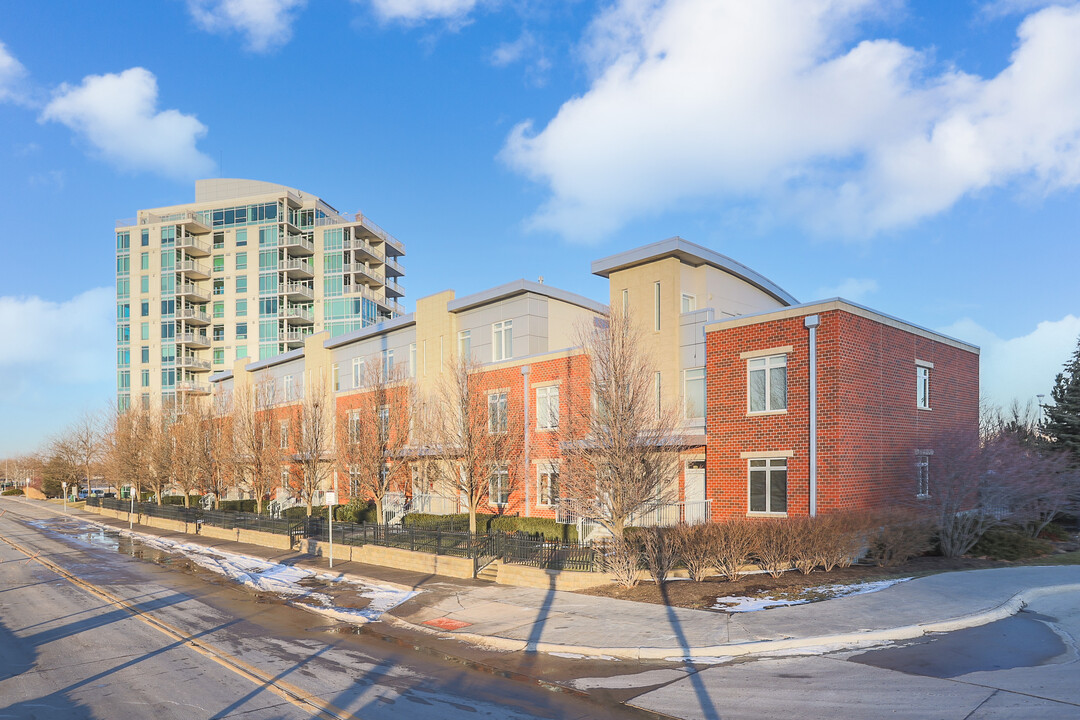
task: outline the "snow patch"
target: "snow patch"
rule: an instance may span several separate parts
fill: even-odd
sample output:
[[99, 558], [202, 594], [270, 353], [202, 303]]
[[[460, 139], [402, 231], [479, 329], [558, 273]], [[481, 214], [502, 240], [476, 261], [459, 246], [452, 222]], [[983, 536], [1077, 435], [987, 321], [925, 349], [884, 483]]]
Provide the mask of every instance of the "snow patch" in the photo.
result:
[[799, 594], [810, 597], [776, 598], [769, 596], [752, 597], [742, 596], [728, 596], [716, 598], [712, 609], [733, 613], [751, 612], [779, 607], [806, 604], [817, 600], [814, 596], [826, 596], [827, 600], [881, 591], [887, 588], [912, 579], [912, 577], [895, 579], [846, 584], [837, 584], [804, 588]]

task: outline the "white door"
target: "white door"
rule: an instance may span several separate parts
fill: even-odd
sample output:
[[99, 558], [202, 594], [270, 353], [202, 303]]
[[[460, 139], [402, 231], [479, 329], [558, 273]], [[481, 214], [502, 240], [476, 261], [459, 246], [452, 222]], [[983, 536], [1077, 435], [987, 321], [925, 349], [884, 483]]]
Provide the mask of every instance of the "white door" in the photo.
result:
[[707, 510], [705, 486], [705, 460], [692, 460], [686, 462], [684, 478], [684, 521], [689, 524], [709, 521]]

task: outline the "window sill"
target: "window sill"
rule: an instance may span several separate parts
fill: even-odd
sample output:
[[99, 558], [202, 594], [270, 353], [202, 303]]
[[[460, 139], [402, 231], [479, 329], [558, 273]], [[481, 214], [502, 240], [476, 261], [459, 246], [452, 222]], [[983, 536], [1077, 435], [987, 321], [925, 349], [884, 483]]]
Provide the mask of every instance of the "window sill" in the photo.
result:
[[927, 407], [917, 406], [916, 410], [923, 411], [930, 411], [933, 409], [929, 407]]
[[748, 511], [746, 514], [747, 517], [769, 517], [784, 518], [788, 516], [788, 512], [768, 512], [752, 511]]
[[754, 417], [776, 415], [782, 415], [788, 413], [788, 409], [784, 409], [780, 410], [756, 411], [748, 411], [746, 415], [749, 417]]
[[927, 493], [928, 494], [916, 494], [916, 496], [915, 496], [917, 500], [929, 500], [931, 499], [931, 495]]
[[538, 433], [552, 433], [558, 431], [558, 427], [554, 427], [544, 428], [538, 427], [534, 430]]

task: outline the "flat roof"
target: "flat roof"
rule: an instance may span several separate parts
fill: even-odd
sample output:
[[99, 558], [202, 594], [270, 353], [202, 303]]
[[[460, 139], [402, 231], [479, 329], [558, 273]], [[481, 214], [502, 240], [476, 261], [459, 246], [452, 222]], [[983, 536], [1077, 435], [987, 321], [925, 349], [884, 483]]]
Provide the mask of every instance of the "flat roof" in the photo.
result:
[[593, 261], [591, 265], [591, 273], [607, 279], [613, 272], [630, 268], [667, 257], [674, 257], [691, 266], [709, 265], [741, 279], [759, 289], [785, 305], [795, 305], [799, 302], [791, 295], [770, 280], [746, 266], [726, 256], [704, 247], [688, 241], [677, 236]]
[[704, 329], [705, 333], [731, 328], [823, 312], [840, 310], [862, 317], [973, 353], [980, 354], [980, 348], [973, 344], [942, 334], [844, 299], [839, 297], [811, 302], [780, 309], [737, 316], [720, 320], [707, 324]]
[[338, 336], [326, 340], [322, 345], [326, 348], [333, 348], [407, 326], [415, 323], [415, 312], [403, 315]]
[[447, 306], [449, 312], [460, 312], [482, 305], [521, 294], [530, 293], [539, 295], [571, 304], [602, 314], [607, 314], [609, 310], [607, 306], [586, 297], [537, 282], [521, 279], [450, 301]]

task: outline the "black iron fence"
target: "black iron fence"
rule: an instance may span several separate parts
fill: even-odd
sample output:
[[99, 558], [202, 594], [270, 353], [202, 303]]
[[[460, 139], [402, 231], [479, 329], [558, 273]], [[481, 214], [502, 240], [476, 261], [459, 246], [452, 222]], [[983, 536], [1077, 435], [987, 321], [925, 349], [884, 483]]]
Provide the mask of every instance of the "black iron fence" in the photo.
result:
[[[603, 569], [606, 550], [604, 545], [565, 541], [552, 541], [524, 533], [470, 533], [466, 530], [379, 524], [362, 524], [335, 522], [333, 526], [333, 542], [345, 545], [373, 545], [475, 560], [478, 568], [493, 560], [552, 570], [598, 571]], [[147, 503], [132, 503], [128, 500], [94, 497], [87, 500], [88, 506], [123, 511], [132, 510], [138, 514], [228, 529], [245, 529], [328, 542], [330, 538], [330, 526], [326, 518], [311, 517], [298, 521], [249, 513]]]

